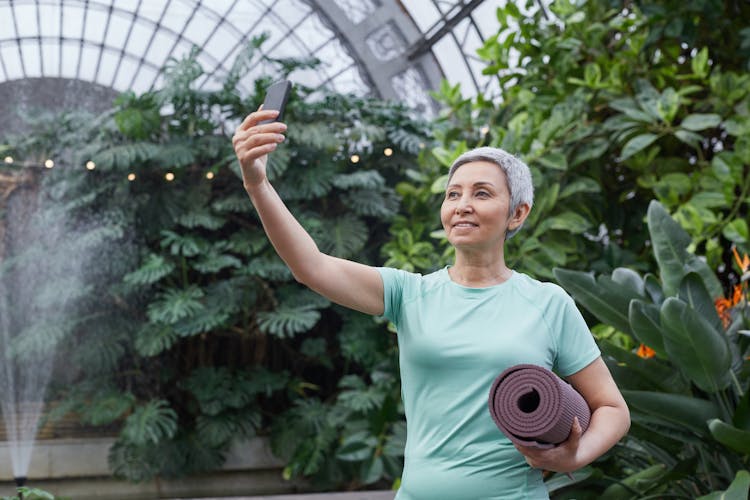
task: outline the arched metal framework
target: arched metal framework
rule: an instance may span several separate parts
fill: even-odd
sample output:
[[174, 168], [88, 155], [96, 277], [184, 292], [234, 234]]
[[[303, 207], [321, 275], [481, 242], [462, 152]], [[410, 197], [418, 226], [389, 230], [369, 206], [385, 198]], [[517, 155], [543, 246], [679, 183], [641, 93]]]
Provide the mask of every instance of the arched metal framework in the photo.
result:
[[[230, 69], [233, 61], [253, 37], [266, 33], [269, 39], [262, 47], [263, 54], [273, 58], [314, 57], [322, 62], [314, 69], [296, 71], [293, 78], [307, 85], [403, 101], [428, 115], [434, 110], [427, 92], [436, 88], [442, 78], [461, 83], [465, 95], [492, 91], [492, 80], [483, 76], [475, 51], [496, 28], [496, 23], [486, 23], [487, 16], [495, 20], [495, 2], [478, 0], [71, 0], [0, 0], [0, 83], [46, 78], [56, 82], [70, 81], [89, 82], [98, 88], [141, 92], [159, 87], [164, 80], [160, 70], [170, 58], [180, 59], [195, 45], [201, 49], [197, 60], [207, 73], [199, 83], [204, 88], [216, 87]], [[248, 91], [256, 78], [268, 71], [268, 63], [259, 57], [251, 64], [247, 77], [240, 82], [240, 90]]]

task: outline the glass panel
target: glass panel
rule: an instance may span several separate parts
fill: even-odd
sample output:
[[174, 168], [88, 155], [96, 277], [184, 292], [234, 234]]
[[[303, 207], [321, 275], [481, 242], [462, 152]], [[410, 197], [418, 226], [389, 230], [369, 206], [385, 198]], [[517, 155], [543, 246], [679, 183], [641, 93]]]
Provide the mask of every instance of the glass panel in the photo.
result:
[[63, 4], [63, 35], [65, 38], [76, 39], [80, 39], [83, 31], [83, 22], [84, 12], [80, 5]]
[[142, 56], [147, 46], [148, 41], [150, 40], [153, 28], [146, 26], [143, 23], [135, 22], [126, 50], [130, 53], [139, 57]]
[[177, 33], [181, 33], [185, 26], [193, 10], [193, 6], [181, 1], [175, 1], [173, 0], [169, 6], [161, 24], [165, 27]]
[[41, 30], [42, 36], [53, 37], [59, 37], [60, 33], [60, 18], [61, 10], [58, 4], [51, 5], [47, 4], [42, 4], [37, 7], [39, 7]]
[[35, 5], [21, 4], [16, 4], [14, 8], [15, 12], [16, 25], [18, 30], [18, 34], [20, 38], [29, 37], [35, 37], [39, 34], [37, 22], [37, 10]]
[[88, 45], [84, 45], [82, 52], [82, 63], [80, 66], [79, 78], [87, 81], [94, 81], [97, 59], [98, 61], [99, 52], [98, 48]]
[[128, 86], [137, 70], [138, 66], [138, 62], [131, 57], [126, 55], [121, 62], [120, 67], [115, 77], [115, 79], [112, 85], [116, 90], [121, 91], [127, 90]]
[[80, 55], [80, 42], [76, 41], [64, 41], [62, 53], [60, 76], [66, 78], [75, 78], [76, 76], [78, 63]]
[[11, 10], [10, 6], [6, 5], [0, 5], [0, 39], [15, 38], [16, 34], [15, 29], [12, 18]]
[[97, 77], [97, 82], [108, 87], [113, 79], [114, 75], [120, 55], [119, 52], [108, 48], [103, 51]]
[[39, 46], [36, 40], [22, 40], [20, 46], [24, 64], [25, 74], [26, 77], [37, 77], [41, 76], [41, 71], [39, 55]]
[[457, 83], [461, 83], [461, 90], [464, 95], [473, 95], [476, 91], [474, 84], [470, 76], [460, 49], [451, 36], [445, 36], [433, 47], [433, 51], [441, 67], [450, 69], [445, 75], [449, 82], [454, 85]]
[[95, 9], [88, 9], [84, 38], [89, 41], [99, 44], [103, 43], [104, 35], [104, 29], [105, 29], [108, 17], [108, 13]]
[[56, 76], [60, 74], [59, 45], [56, 41], [42, 41], [42, 61], [45, 75]]
[[188, 24], [185, 30], [185, 37], [199, 46], [203, 46], [206, 40], [211, 33], [217, 21], [207, 13], [205, 9], [200, 9], [195, 15]]
[[440, 13], [432, 1], [424, 0], [412, 0], [410, 1], [405, 1], [404, 5], [413, 20], [421, 32], [425, 32], [438, 21], [441, 16]]
[[151, 63], [158, 67], [163, 66], [166, 61], [168, 54], [174, 44], [175, 37], [166, 33], [163, 31], [158, 31], [155, 36], [148, 53], [147, 58]]
[[13, 80], [21, 78], [23, 76], [22, 71], [21, 62], [17, 45], [13, 44], [14, 45], [4, 45], [0, 47], [0, 57], [2, 57], [8, 80]]
[[123, 48], [126, 42], [128, 33], [132, 22], [132, 17], [124, 14], [115, 12], [111, 20], [106, 37], [105, 44], [114, 49], [119, 49]]

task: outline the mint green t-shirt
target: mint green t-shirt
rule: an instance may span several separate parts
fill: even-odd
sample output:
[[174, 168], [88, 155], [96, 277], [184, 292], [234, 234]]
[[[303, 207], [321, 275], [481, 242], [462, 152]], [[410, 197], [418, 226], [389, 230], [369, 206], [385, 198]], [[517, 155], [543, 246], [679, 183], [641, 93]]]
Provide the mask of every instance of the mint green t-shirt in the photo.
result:
[[540, 471], [529, 467], [522, 456], [496, 426], [489, 413], [488, 404], [489, 391], [493, 381], [505, 369], [518, 363], [530, 363], [553, 369], [561, 376], [568, 376], [582, 369], [599, 357], [600, 353], [584, 320], [570, 297], [557, 285], [540, 282], [517, 272], [505, 283], [485, 288], [468, 288], [452, 282], [446, 268], [425, 276], [389, 268], [378, 268], [384, 283], [385, 316], [397, 326], [403, 402], [407, 421], [405, 466], [396, 500], [420, 500], [541, 499], [549, 498]]

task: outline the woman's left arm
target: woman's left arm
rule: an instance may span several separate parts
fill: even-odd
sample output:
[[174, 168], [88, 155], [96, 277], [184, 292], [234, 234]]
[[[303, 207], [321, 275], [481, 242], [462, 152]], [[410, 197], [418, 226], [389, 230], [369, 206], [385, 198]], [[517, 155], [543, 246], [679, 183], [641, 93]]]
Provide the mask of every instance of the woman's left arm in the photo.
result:
[[582, 395], [593, 413], [588, 428], [584, 434], [576, 418], [569, 439], [553, 448], [545, 450], [531, 447], [516, 446], [532, 467], [547, 470], [561, 472], [570, 472], [582, 468], [595, 460], [611, 448], [628, 432], [630, 425], [629, 410], [604, 361], [599, 357], [583, 369], [567, 377], [572, 386]]

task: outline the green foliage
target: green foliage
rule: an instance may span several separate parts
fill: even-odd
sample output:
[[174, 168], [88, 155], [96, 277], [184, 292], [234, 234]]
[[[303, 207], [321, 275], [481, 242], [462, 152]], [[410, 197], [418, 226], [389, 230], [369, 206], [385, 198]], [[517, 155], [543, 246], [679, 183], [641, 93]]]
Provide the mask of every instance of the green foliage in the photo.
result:
[[18, 496], [6, 496], [0, 497], [0, 500], [22, 500], [20, 499], [29, 500], [67, 500], [69, 497], [64, 497], [56, 496], [49, 492], [38, 488], [22, 487], [17, 488]]
[[547, 8], [530, 1], [523, 12], [513, 3], [497, 9], [499, 30], [476, 52], [487, 63], [483, 73], [495, 76], [500, 94], [463, 98], [460, 87], [444, 83], [435, 96], [443, 105], [434, 146], [420, 157], [419, 171], [406, 171], [407, 180], [396, 186], [411, 217], [392, 226], [393, 240], [384, 248], [390, 264], [407, 269], [434, 269], [450, 259], [436, 216], [448, 166], [459, 153], [476, 146], [499, 146], [520, 157], [531, 167], [536, 194], [534, 207], [521, 234], [507, 242], [505, 256], [511, 267], [550, 280], [552, 267], [592, 268], [605, 273], [626, 265], [645, 272], [651, 265], [641, 221], [631, 215], [645, 212], [648, 201], [656, 197], [688, 232], [694, 248], [704, 248], [710, 265], [715, 268], [728, 257], [722, 251], [728, 240], [747, 252], [750, 177], [745, 156], [750, 112], [750, 78], [745, 73], [748, 50], [734, 35], [717, 45], [708, 18], [736, 34], [747, 26], [748, 6], [734, 1], [656, 2], [646, 0], [625, 5], [618, 2], [551, 2]]
[[[643, 359], [628, 350], [615, 347], [603, 341], [605, 357], [631, 409], [634, 428], [625, 445], [642, 457], [628, 459], [634, 474], [604, 491], [603, 498], [631, 498], [635, 489], [639, 494], [682, 495], [693, 496], [728, 487], [748, 495], [747, 483], [735, 478], [735, 472], [750, 467], [750, 427], [746, 418], [747, 395], [750, 388], [750, 341], [739, 332], [750, 329], [750, 313], [746, 300], [735, 305], [729, 313], [732, 321], [723, 321], [714, 307], [714, 298], [724, 298], [711, 292], [719, 282], [703, 261], [685, 249], [691, 243], [688, 234], [673, 220], [659, 203], [654, 201], [649, 205], [647, 220], [660, 277], [643, 278], [631, 270], [619, 269], [595, 279], [585, 272], [555, 269], [557, 280], [597, 319], [622, 331], [637, 343], [653, 346], [655, 357]], [[691, 470], [685, 470], [682, 464], [690, 460], [695, 462]]]
[[[78, 367], [52, 385], [57, 404], [52, 419], [72, 412], [91, 425], [120, 425], [120, 434], [108, 457], [114, 475], [136, 482], [195, 473], [219, 467], [232, 443], [258, 435], [280, 434], [280, 422], [295, 421], [284, 433], [292, 445], [288, 473], [316, 476], [315, 480], [335, 486], [393, 480], [401, 473], [398, 449], [388, 452], [394, 459], [377, 458], [391, 435], [404, 416], [400, 409], [393, 337], [384, 324], [350, 314], [296, 283], [269, 243], [243, 187], [228, 131], [259, 105], [271, 78], [307, 66], [304, 62], [264, 60], [279, 73], [257, 81], [253, 95], [241, 99], [235, 87], [261, 56], [258, 38], [241, 53], [223, 87], [215, 91], [199, 91], [195, 82], [203, 76], [195, 53], [165, 67], [166, 88], [153, 93], [121, 95], [111, 111], [95, 119], [60, 119], [56, 131], [45, 128], [36, 136], [9, 140], [11, 154], [18, 158], [54, 149], [57, 167], [42, 174], [39, 228], [57, 227], [71, 235], [60, 258], [45, 250], [62, 246], [50, 236], [26, 252], [3, 260], [2, 273], [35, 263], [48, 279], [36, 299], [50, 314], [38, 314], [41, 305], [16, 321], [25, 328], [17, 343], [17, 353], [56, 347]], [[426, 124], [415, 121], [404, 107], [371, 99], [338, 95], [297, 85], [287, 107], [288, 139], [269, 159], [268, 172], [278, 191], [324, 252], [374, 265], [381, 263], [379, 252], [400, 202], [394, 186], [428, 135]], [[342, 436], [354, 433], [353, 423], [379, 437], [368, 466], [335, 458]], [[295, 416], [309, 396], [318, 402], [321, 412], [335, 417], [335, 425], [305, 426]], [[372, 390], [338, 384], [355, 376], [376, 385]], [[79, 271], [67, 257], [78, 251], [89, 258]], [[78, 167], [90, 159], [97, 164], [92, 172]], [[387, 377], [366, 374], [377, 364]], [[361, 159], [356, 165], [348, 160], [355, 151]], [[372, 404], [389, 403], [387, 411]]]

